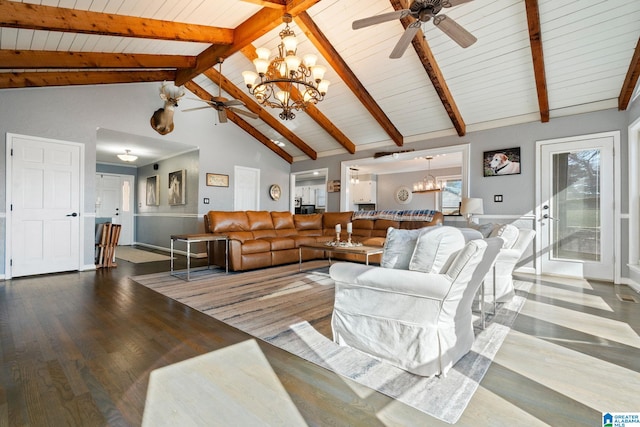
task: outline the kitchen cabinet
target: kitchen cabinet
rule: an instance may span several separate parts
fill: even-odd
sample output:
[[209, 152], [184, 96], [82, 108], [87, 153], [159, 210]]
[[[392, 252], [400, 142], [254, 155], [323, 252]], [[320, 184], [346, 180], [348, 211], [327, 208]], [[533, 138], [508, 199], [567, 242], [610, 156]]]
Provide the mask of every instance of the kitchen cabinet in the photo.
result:
[[357, 204], [366, 203], [376, 203], [377, 187], [376, 181], [370, 180], [363, 180], [358, 183], [352, 186], [353, 195], [352, 199], [353, 203]]

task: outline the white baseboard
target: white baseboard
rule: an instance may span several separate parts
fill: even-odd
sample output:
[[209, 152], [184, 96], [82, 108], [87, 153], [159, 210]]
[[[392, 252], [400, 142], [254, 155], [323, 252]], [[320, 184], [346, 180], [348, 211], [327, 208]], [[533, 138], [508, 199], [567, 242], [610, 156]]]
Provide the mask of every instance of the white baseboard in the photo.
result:
[[89, 271], [96, 270], [97, 268], [95, 264], [90, 264], [86, 265], [83, 265], [80, 269], [80, 271]]
[[536, 275], [536, 269], [532, 267], [519, 267], [521, 268], [516, 268], [514, 271], [514, 273], [519, 273]]

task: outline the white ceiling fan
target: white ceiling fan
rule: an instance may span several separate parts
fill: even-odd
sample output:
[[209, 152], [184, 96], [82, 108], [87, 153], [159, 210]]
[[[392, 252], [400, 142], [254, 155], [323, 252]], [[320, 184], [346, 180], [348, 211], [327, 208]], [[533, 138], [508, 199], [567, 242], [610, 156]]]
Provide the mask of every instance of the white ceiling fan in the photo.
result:
[[461, 26], [452, 19], [443, 14], [437, 15], [444, 8], [448, 8], [469, 2], [474, 0], [413, 0], [409, 8], [382, 14], [354, 21], [351, 26], [354, 30], [385, 22], [403, 18], [409, 16], [413, 17], [417, 20], [410, 24], [406, 29], [391, 53], [389, 57], [394, 59], [402, 57], [409, 44], [423, 24], [427, 22], [433, 18], [434, 25], [442, 31], [463, 48], [467, 48], [477, 41], [476, 37]]
[[227, 110], [256, 120], [259, 116], [252, 112], [236, 108], [236, 106], [246, 106], [242, 101], [235, 99], [229, 100], [221, 96], [222, 76], [221, 70], [223, 59], [219, 57], [218, 61], [219, 65], [220, 82], [218, 84], [218, 96], [214, 97], [210, 100], [205, 100], [197, 98], [192, 98], [192, 99], [210, 104], [209, 106], [198, 107], [182, 110], [185, 112], [193, 111], [212, 107], [218, 111], [218, 121], [221, 123], [225, 123], [228, 121], [227, 116]]

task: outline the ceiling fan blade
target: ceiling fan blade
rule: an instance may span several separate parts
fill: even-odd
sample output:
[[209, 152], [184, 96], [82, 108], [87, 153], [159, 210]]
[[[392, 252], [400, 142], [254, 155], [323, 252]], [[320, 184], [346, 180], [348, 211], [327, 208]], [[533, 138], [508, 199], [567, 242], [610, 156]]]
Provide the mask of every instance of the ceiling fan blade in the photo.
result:
[[202, 107], [198, 107], [192, 108], [181, 110], [183, 112], [188, 112], [198, 110], [212, 108], [211, 106], [204, 106]]
[[222, 103], [226, 106], [233, 106], [240, 105], [244, 106], [245, 105], [244, 102], [241, 101], [236, 99], [232, 99], [224, 102]]
[[235, 113], [246, 116], [253, 119], [257, 119], [259, 116], [256, 114], [252, 112], [232, 107], [229, 107], [229, 110], [233, 111]]
[[188, 98], [186, 99], [193, 100], [203, 102], [209, 103], [213, 103], [211, 101], [199, 98]]
[[421, 26], [421, 21], [416, 21], [408, 26], [391, 53], [389, 57], [393, 59], [400, 58], [404, 53]]
[[462, 4], [467, 3], [472, 1], [474, 0], [445, 0], [443, 3], [443, 7], [447, 8], [456, 6]]
[[381, 23], [398, 19], [404, 18], [410, 14], [410, 9], [403, 9], [397, 11], [386, 13], [365, 18], [357, 20], [352, 23], [352, 29], [356, 30], [362, 28]]
[[434, 20], [435, 25], [463, 48], [467, 48], [476, 42], [478, 39], [452, 19], [444, 15], [438, 15]]
[[218, 119], [220, 123], [226, 123], [227, 121], [227, 114], [225, 109], [223, 108], [219, 110], [218, 111]]

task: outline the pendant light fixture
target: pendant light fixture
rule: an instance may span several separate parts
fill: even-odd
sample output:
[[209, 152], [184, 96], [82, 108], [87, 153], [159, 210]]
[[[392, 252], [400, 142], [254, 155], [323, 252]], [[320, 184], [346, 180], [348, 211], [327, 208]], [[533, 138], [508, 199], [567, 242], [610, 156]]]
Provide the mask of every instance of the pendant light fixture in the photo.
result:
[[437, 192], [442, 191], [434, 176], [430, 174], [430, 167], [433, 156], [428, 156], [424, 158], [428, 160], [428, 166], [427, 175], [425, 175], [422, 181], [418, 181], [413, 184], [413, 193]]

